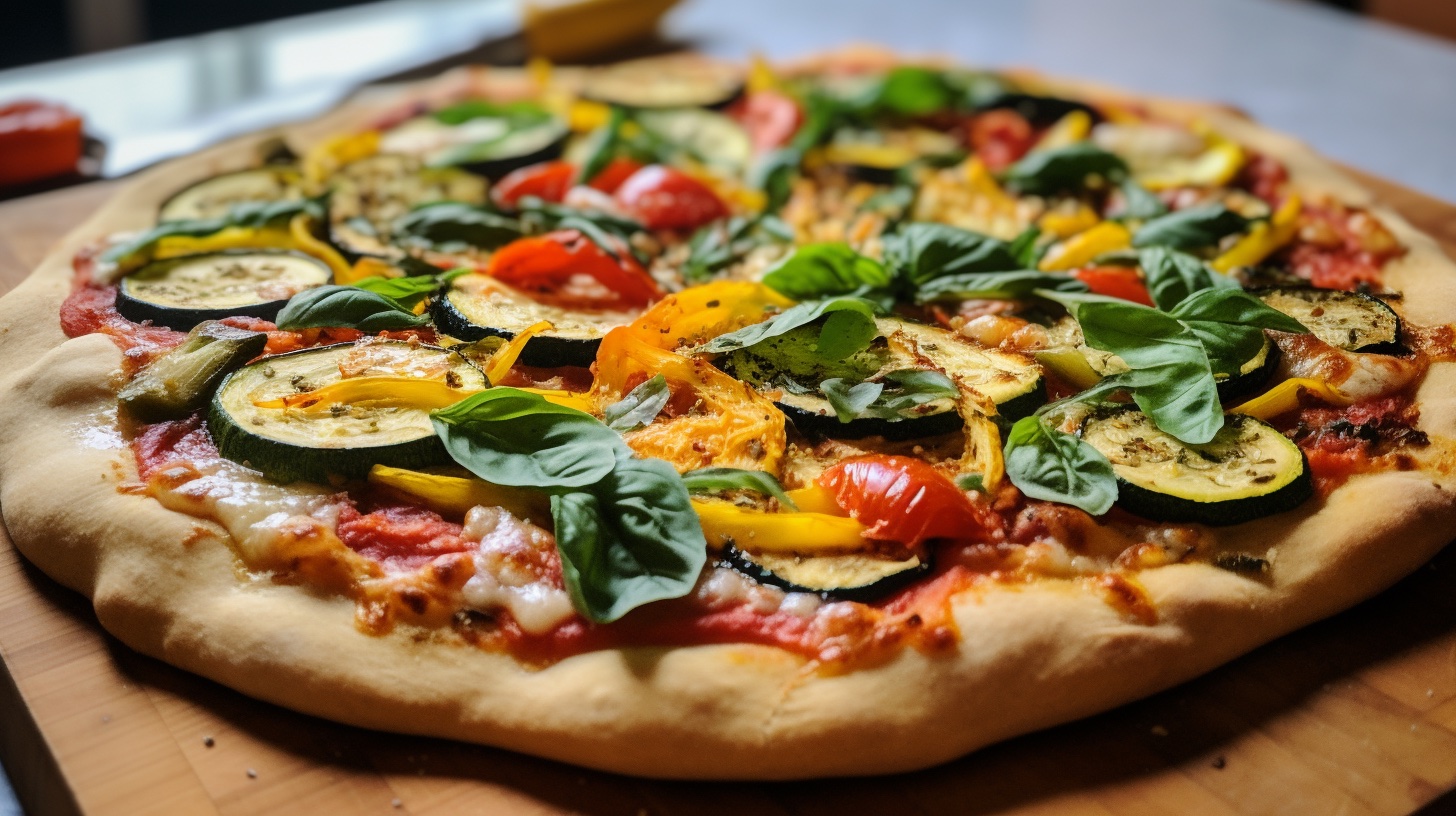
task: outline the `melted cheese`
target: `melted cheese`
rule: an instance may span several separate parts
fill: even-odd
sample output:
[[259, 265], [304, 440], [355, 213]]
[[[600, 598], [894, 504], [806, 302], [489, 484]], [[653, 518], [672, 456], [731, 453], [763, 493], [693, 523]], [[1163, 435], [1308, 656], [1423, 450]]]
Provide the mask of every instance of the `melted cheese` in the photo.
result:
[[517, 518], [502, 508], [478, 506], [467, 513], [463, 534], [468, 539], [480, 541], [475, 556], [475, 572], [462, 589], [465, 604], [471, 608], [483, 611], [506, 609], [527, 634], [541, 635], [549, 632], [575, 615], [571, 599], [564, 589], [556, 587], [546, 576], [531, 568], [533, 552], [554, 548], [554, 539], [542, 529]]

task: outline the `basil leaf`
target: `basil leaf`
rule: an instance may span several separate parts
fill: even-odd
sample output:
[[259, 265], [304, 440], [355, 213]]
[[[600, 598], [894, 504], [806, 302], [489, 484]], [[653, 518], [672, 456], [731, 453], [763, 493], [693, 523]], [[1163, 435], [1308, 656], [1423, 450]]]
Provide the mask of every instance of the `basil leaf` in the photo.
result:
[[781, 209], [791, 195], [793, 179], [798, 175], [804, 155], [803, 150], [790, 146], [777, 149], [763, 155], [754, 165], [749, 175], [748, 185], [765, 193], [765, 212], [774, 213]]
[[1115, 182], [1127, 177], [1128, 169], [1126, 163], [1118, 156], [1084, 141], [1059, 148], [1032, 152], [1010, 167], [1003, 176], [1002, 181], [1019, 192], [1040, 195], [1079, 191], [1086, 187], [1089, 178], [1098, 177]]
[[876, 382], [867, 382], [853, 383], [843, 378], [832, 378], [821, 383], [820, 390], [833, 408], [840, 423], [847, 423], [861, 416], [881, 395], [884, 389], [884, 384]]
[[1133, 234], [1133, 246], [1139, 248], [1158, 245], [1187, 250], [1214, 246], [1224, 237], [1247, 229], [1250, 220], [1220, 204], [1205, 204], [1176, 211], [1148, 221]]
[[903, 66], [890, 70], [871, 90], [867, 98], [861, 104], [870, 112], [882, 112], [905, 117], [918, 117], [938, 112], [954, 106], [959, 95], [942, 72], [915, 66]]
[[816, 353], [829, 360], [846, 359], [868, 347], [879, 333], [878, 327], [873, 318], [856, 309], [838, 309], [829, 313], [821, 329], [816, 347]]
[[150, 261], [159, 242], [168, 237], [206, 237], [231, 227], [250, 229], [260, 229], [271, 226], [284, 226], [297, 215], [306, 214], [320, 220], [324, 218], [325, 198], [262, 202], [242, 202], [232, 205], [227, 215], [214, 218], [164, 221], [153, 228], [109, 248], [100, 255], [100, 261], [128, 270], [133, 269]]
[[923, 303], [940, 300], [993, 299], [1018, 300], [1030, 297], [1039, 289], [1061, 292], [1086, 292], [1087, 285], [1069, 274], [1022, 270], [1018, 271], [955, 275], [934, 279], [920, 287], [915, 296], [916, 302]]
[[577, 608], [598, 624], [617, 620], [634, 608], [658, 600], [681, 597], [692, 591], [707, 561], [707, 544], [683, 482], [671, 465], [662, 460], [623, 458], [588, 491], [552, 495], [551, 508], [566, 587]]
[[1168, 209], [1161, 199], [1130, 177], [1119, 186], [1123, 197], [1123, 207], [1118, 217], [1120, 219], [1148, 220], [1167, 214]]
[[988, 493], [982, 474], [963, 474], [956, 477], [955, 482], [958, 488], [964, 491], [972, 491], [984, 493]]
[[1215, 373], [1233, 375], [1260, 352], [1266, 341], [1263, 329], [1269, 329], [1294, 333], [1308, 333], [1308, 329], [1293, 318], [1268, 306], [1256, 297], [1238, 289], [1223, 288], [1202, 290], [1179, 303], [1169, 313], [1189, 327], [1203, 345]]
[[575, 182], [578, 186], [587, 184], [599, 174], [611, 161], [616, 155], [620, 145], [622, 129], [629, 119], [629, 115], [626, 109], [615, 105], [611, 107], [608, 121], [589, 137], [589, 145]]
[[539, 395], [513, 388], [493, 387], [430, 414], [437, 434], [454, 460], [481, 478], [499, 485], [540, 488], [555, 492], [592, 485], [604, 479], [617, 463], [617, 456], [625, 447], [617, 433], [588, 414], [549, 402]]
[[504, 103], [496, 103], [483, 100], [471, 100], [452, 105], [435, 111], [432, 115], [436, 120], [446, 125], [457, 126], [474, 119], [487, 118], [505, 119], [512, 130], [537, 125], [549, 121], [553, 118], [551, 113], [536, 103], [523, 101]]
[[772, 474], [762, 471], [720, 467], [710, 467], [691, 471], [682, 475], [682, 480], [689, 493], [714, 493], [736, 490], [748, 490], [775, 497], [787, 510], [797, 512], [799, 508]]
[[689, 254], [680, 271], [685, 281], [694, 284], [705, 282], [718, 272], [744, 259], [747, 254], [759, 246], [771, 243], [780, 244], [793, 242], [793, 231], [787, 224], [772, 216], [760, 216], [752, 219], [736, 216], [727, 220], [711, 223], [697, 230], [689, 241]]
[[886, 289], [892, 284], [892, 276], [878, 261], [860, 254], [844, 243], [834, 242], [803, 245], [768, 269], [761, 282], [789, 298], [800, 300], [846, 295], [867, 288], [871, 290]]
[[1199, 258], [1166, 247], [1156, 246], [1139, 250], [1138, 256], [1148, 290], [1157, 306], [1165, 311], [1171, 309], [1195, 292], [1216, 288], [1239, 288], [1236, 280], [1208, 268]]
[[604, 408], [604, 421], [609, 428], [620, 433], [626, 433], [648, 425], [656, 418], [671, 397], [671, 391], [666, 380], [662, 374], [657, 374], [629, 391], [620, 401]]
[[1062, 503], [1077, 507], [1093, 515], [1101, 515], [1109, 510], [1117, 497], [1117, 482], [1110, 463], [1102, 454], [1079, 437], [1046, 426], [1039, 416], [1031, 416], [1017, 421], [1011, 428], [1005, 448], [1005, 468], [1009, 480], [1026, 495], [1032, 498]]
[[[876, 304], [861, 298], [845, 297], [821, 301], [800, 303], [767, 320], [720, 336], [694, 349], [694, 353], [721, 353], [752, 346], [768, 338], [778, 336], [828, 315], [845, 314], [835, 322], [832, 331], [828, 321], [820, 334], [818, 351], [827, 356], [833, 351], [841, 351], [854, 345], [863, 337], [863, 344], [835, 357], [847, 357], [863, 349], [878, 334], [875, 322]], [[838, 332], [844, 337], [825, 337]]]
[[458, 202], [441, 201], [424, 205], [396, 219], [390, 230], [400, 243], [422, 245], [431, 248], [447, 249], [470, 247], [484, 249], [495, 249], [523, 236], [526, 232], [521, 222], [480, 207]]
[[1023, 267], [1004, 242], [981, 234], [943, 224], [917, 222], [903, 225], [899, 230], [883, 239], [885, 265], [911, 286], [919, 286], [934, 278], [965, 273], [1010, 271]]
[[340, 327], [353, 328], [368, 333], [419, 327], [428, 324], [430, 318], [418, 314], [388, 296], [354, 286], [326, 285], [306, 290], [294, 296], [281, 310], [275, 322], [278, 328], [285, 330]]
[[1024, 230], [1007, 246], [1007, 250], [1017, 262], [1019, 267], [1027, 269], [1036, 269], [1040, 253], [1038, 249], [1037, 242], [1041, 235], [1041, 229], [1035, 225], [1031, 225]]
[[426, 275], [390, 278], [379, 276], [363, 278], [349, 285], [388, 297], [407, 309], [412, 310], [420, 302], [431, 295], [445, 283], [471, 271], [462, 267], [436, 275]]

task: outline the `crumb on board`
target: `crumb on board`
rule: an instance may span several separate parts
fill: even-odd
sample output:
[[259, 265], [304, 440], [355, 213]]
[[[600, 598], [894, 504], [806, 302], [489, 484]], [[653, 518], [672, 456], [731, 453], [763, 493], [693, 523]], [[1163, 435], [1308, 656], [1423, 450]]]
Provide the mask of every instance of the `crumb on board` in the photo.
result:
[[257, 779], [258, 775], [256, 770], [252, 768], [247, 768], [246, 774], [249, 779]]
[[210, 736], [205, 736], [202, 740], [203, 745], [207, 748], [211, 748], [215, 746], [215, 741], [214, 737]]
[[1151, 727], [1150, 731], [1154, 736], [1165, 737], [1169, 735], [1169, 732], [1167, 728], [1161, 725], [1155, 725]]
[[1213, 759], [1211, 764], [1214, 769], [1221, 770], [1225, 768], [1227, 763], [1225, 755], [1218, 755]]

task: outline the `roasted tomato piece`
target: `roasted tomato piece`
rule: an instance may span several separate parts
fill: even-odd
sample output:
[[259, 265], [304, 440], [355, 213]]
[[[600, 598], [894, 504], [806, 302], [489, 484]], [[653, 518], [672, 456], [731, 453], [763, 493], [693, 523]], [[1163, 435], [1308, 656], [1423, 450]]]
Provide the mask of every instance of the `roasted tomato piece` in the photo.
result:
[[504, 176], [490, 191], [491, 200], [500, 208], [513, 209], [523, 197], [534, 197], [556, 203], [561, 202], [574, 182], [577, 170], [573, 164], [563, 161], [551, 161], [520, 168]]
[[618, 157], [613, 159], [589, 181], [589, 186], [608, 194], [614, 194], [625, 181], [645, 166], [641, 163], [624, 157]]
[[730, 214], [727, 205], [706, 185], [685, 173], [662, 165], [649, 165], [639, 170], [623, 182], [615, 194], [617, 200], [627, 212], [649, 229], [664, 229], [681, 230], [694, 229]]
[[1094, 266], [1077, 269], [1072, 275], [1089, 287], [1092, 293], [1126, 300], [1151, 307], [1155, 305], [1146, 286], [1137, 270], [1129, 267], [1101, 266]]
[[0, 107], [0, 185], [15, 185], [74, 172], [81, 156], [83, 144], [82, 121], [78, 115], [61, 105], [37, 101], [21, 101]]
[[803, 113], [798, 103], [789, 96], [773, 91], [755, 91], [747, 94], [731, 106], [728, 112], [748, 133], [756, 152], [765, 152], [786, 145], [797, 132], [804, 120]]
[[872, 538], [899, 542], [912, 547], [931, 539], [944, 538], [963, 540], [976, 538], [987, 529], [983, 512], [949, 479], [923, 460], [905, 456], [873, 454], [847, 459], [827, 469], [816, 482], [831, 491], [840, 508], [869, 528], [867, 535]]
[[540, 302], [567, 308], [612, 309], [634, 309], [643, 307], [663, 296], [660, 289], [622, 243], [614, 249], [617, 258], [577, 230], [567, 229], [514, 241], [498, 250], [490, 259], [486, 273], [510, 285], [527, 292]]
[[997, 172], [1005, 169], [1024, 156], [1035, 142], [1036, 134], [1027, 119], [1017, 112], [1004, 109], [995, 109], [976, 115], [969, 124], [968, 138], [971, 147], [989, 170]]

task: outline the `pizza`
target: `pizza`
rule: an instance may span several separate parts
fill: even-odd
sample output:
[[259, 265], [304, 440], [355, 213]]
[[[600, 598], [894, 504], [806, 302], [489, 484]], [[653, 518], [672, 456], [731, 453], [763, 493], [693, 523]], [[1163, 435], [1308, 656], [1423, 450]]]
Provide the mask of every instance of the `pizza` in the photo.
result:
[[614, 771], [657, 777], [762, 779], [891, 772], [927, 766], [1015, 735], [1094, 713], [1173, 685], [1383, 589], [1421, 564], [1456, 534], [1449, 482], [1456, 429], [1453, 268], [1434, 243], [1305, 147], [1221, 107], [1153, 99], [1022, 72], [993, 72], [857, 49], [784, 65], [722, 63], [686, 54], [600, 67], [477, 68], [366, 95], [322, 119], [171, 162], [135, 179], [1, 303], [0, 502], [15, 545], [52, 578], [92, 598], [101, 624], [130, 647], [267, 701], [358, 726], [473, 741]]

